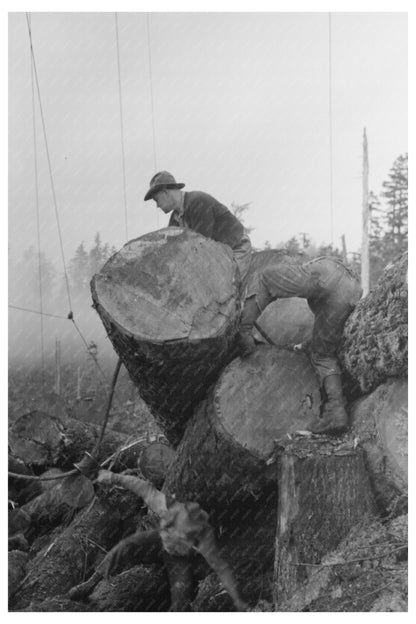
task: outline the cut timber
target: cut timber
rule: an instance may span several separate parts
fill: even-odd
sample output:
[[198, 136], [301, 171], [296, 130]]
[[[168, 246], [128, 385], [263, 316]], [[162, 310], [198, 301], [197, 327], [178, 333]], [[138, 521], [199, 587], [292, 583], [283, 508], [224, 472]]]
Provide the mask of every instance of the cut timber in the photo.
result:
[[352, 426], [352, 433], [360, 442], [365, 451], [367, 466], [372, 484], [378, 501], [383, 511], [391, 512], [399, 501], [401, 512], [406, 508], [407, 502], [408, 480], [408, 381], [392, 379], [381, 385], [371, 394], [356, 401], [351, 410]]
[[208, 511], [216, 507], [224, 508], [234, 500], [261, 495], [265, 487], [273, 477], [273, 466], [267, 466], [274, 452], [274, 441], [298, 430], [304, 430], [319, 413], [320, 397], [318, 380], [307, 357], [287, 350], [261, 345], [246, 359], [236, 358], [225, 370], [188, 425], [164, 485], [165, 489], [176, 494], [179, 500], [196, 500]]
[[344, 370], [363, 394], [369, 392], [391, 377], [406, 378], [408, 369], [408, 313], [407, 252], [385, 268], [381, 279], [376, 286], [365, 298], [360, 301], [346, 322], [343, 335], [343, 343], [340, 350], [340, 359]]
[[145, 479], [149, 480], [156, 488], [161, 488], [172, 463], [175, 457], [175, 451], [168, 444], [161, 442], [154, 442], [144, 449], [140, 457], [139, 463], [139, 467]]
[[[26, 464], [38, 467], [44, 467], [55, 466], [63, 468], [73, 468], [72, 464], [82, 458], [85, 451], [92, 451], [99, 436], [100, 428], [83, 423], [73, 418], [59, 418], [40, 411], [35, 411], [17, 418], [9, 429], [9, 444], [13, 455], [22, 459]], [[116, 451], [127, 438], [123, 435], [107, 429], [100, 450], [100, 458], [104, 459]]]
[[370, 484], [365, 466], [363, 450], [349, 440], [345, 441], [338, 438], [331, 440], [323, 436], [316, 439], [301, 438], [282, 444], [278, 452], [277, 461], [278, 474], [277, 478], [278, 502], [275, 559], [275, 606], [278, 611], [279, 604], [294, 594], [307, 578], [310, 570], [307, 564], [319, 564], [324, 555], [334, 549], [356, 523], [375, 511]]
[[129, 242], [109, 260], [91, 282], [94, 305], [117, 352], [161, 428], [171, 442], [177, 445], [186, 422], [192, 414], [195, 404], [204, 397], [207, 388], [215, 379], [225, 363], [237, 330], [239, 309], [237, 267], [230, 248], [187, 230], [179, 228], [165, 228]]
[[[306, 342], [311, 339], [314, 322], [314, 316], [305, 299], [295, 297], [286, 299], [279, 299], [269, 304], [265, 309], [258, 319], [256, 323], [266, 334], [276, 346], [284, 346], [297, 344]], [[264, 341], [260, 333], [254, 328], [254, 335], [256, 340], [260, 341]]]

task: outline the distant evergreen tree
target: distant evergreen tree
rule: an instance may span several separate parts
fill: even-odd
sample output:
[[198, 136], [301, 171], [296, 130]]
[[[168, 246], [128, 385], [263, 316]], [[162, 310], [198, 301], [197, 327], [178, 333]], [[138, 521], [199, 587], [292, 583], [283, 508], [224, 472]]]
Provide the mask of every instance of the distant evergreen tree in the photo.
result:
[[381, 197], [387, 201], [382, 205], [377, 196], [371, 192], [369, 199], [370, 221], [370, 287], [374, 286], [382, 275], [384, 267], [401, 253], [407, 250], [408, 238], [408, 156], [406, 152], [395, 160], [389, 172], [387, 180], [383, 182], [382, 187]]
[[386, 249], [391, 255], [396, 255], [407, 249], [408, 233], [408, 156], [407, 153], [400, 156], [395, 160], [391, 169], [387, 180], [382, 184], [383, 190], [381, 194], [387, 201], [387, 207], [385, 215], [386, 225], [385, 241]]

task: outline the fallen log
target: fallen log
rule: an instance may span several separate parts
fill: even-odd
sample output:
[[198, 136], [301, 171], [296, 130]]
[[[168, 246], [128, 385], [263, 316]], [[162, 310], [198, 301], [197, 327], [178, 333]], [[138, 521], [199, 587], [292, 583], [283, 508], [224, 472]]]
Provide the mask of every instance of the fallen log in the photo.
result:
[[236, 333], [239, 315], [237, 266], [233, 260], [230, 248], [190, 231], [179, 228], [166, 228], [145, 235], [128, 243], [106, 263], [99, 273], [93, 277], [91, 284], [93, 302], [114, 347], [162, 430], [173, 444], [177, 444], [186, 422], [192, 414], [194, 407], [203, 397], [207, 388], [214, 380], [226, 361]]
[[[100, 428], [84, 423], [73, 418], [59, 418], [40, 411], [34, 411], [17, 418], [9, 429], [9, 444], [13, 455], [21, 459], [27, 464], [37, 468], [59, 467], [63, 469], [71, 469], [74, 463], [81, 460], [85, 451], [91, 452], [94, 448], [100, 433]], [[114, 453], [126, 440], [125, 436], [108, 429], [101, 445], [98, 459], [104, 459]]]
[[300, 438], [285, 442], [278, 448], [277, 463], [277, 477], [278, 499], [275, 557], [274, 597], [276, 610], [295, 593], [308, 577], [310, 567], [320, 563], [323, 557], [335, 548], [354, 526], [365, 517], [375, 513], [375, 505], [365, 465], [363, 449], [355, 446], [353, 440], [321, 436], [314, 439]]
[[356, 394], [368, 393], [391, 377], [406, 378], [408, 369], [408, 294], [407, 273], [408, 267], [407, 252], [387, 267], [375, 288], [363, 299], [359, 302], [345, 324], [342, 343], [339, 354], [342, 367], [349, 378], [351, 385], [356, 387]]
[[89, 598], [88, 603], [92, 611], [103, 612], [164, 612], [169, 610], [170, 600], [169, 582], [164, 568], [160, 565], [155, 564], [150, 566], [137, 565], [119, 574], [99, 583]]
[[179, 500], [192, 500], [198, 502], [208, 511], [230, 507], [238, 500], [249, 500], [250, 504], [264, 493], [265, 488], [274, 486], [274, 468], [272, 464], [274, 451], [274, 441], [297, 431], [306, 429], [313, 419], [319, 415], [320, 405], [319, 382], [306, 355], [261, 344], [248, 359], [234, 359], [224, 371], [204, 402], [199, 407], [187, 427], [164, 485], [165, 490], [176, 495]]
[[65, 594], [71, 587], [85, 580], [106, 552], [110, 548], [119, 540], [129, 521], [136, 521], [139, 510], [139, 499], [130, 493], [113, 489], [112, 491], [95, 498], [93, 502], [76, 516], [72, 523], [43, 548], [28, 564], [27, 574], [17, 591], [13, 603], [13, 610], [20, 610], [53, 597]]
[[351, 408], [352, 434], [359, 441], [365, 452], [367, 468], [381, 513], [404, 513], [407, 508], [408, 486], [408, 384], [407, 380], [391, 379], [381, 385], [368, 396], [358, 399]]

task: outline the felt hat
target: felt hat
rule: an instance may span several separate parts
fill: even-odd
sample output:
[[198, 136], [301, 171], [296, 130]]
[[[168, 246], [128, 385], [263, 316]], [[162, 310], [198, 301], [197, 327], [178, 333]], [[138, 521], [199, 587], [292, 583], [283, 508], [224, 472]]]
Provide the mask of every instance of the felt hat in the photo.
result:
[[152, 178], [150, 182], [150, 187], [145, 196], [144, 199], [146, 201], [153, 198], [154, 194], [161, 190], [165, 188], [180, 189], [186, 185], [183, 183], [177, 183], [173, 175], [166, 171], [162, 171], [155, 174]]

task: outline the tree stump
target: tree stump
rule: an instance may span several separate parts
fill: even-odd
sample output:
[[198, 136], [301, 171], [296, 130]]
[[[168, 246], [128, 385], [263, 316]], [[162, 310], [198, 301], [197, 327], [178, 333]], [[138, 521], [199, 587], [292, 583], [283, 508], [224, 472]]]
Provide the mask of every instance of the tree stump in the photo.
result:
[[143, 398], [150, 408], [158, 424], [171, 443], [177, 444], [187, 421], [192, 414], [195, 405], [203, 398], [207, 388], [215, 379], [227, 360], [237, 329], [239, 312], [237, 267], [230, 248], [186, 229], [166, 228], [145, 235], [128, 243], [108, 261], [91, 282], [94, 305], [105, 327], [111, 341]]
[[293, 594], [308, 577], [309, 565], [319, 564], [324, 555], [334, 549], [351, 528], [366, 516], [374, 513], [375, 506], [369, 480], [365, 466], [363, 449], [354, 447], [352, 440], [320, 436], [313, 439], [297, 438], [280, 445], [277, 458], [277, 477], [278, 499], [274, 588], [276, 609]]
[[375, 288], [363, 299], [359, 302], [345, 324], [342, 344], [340, 350], [340, 361], [352, 384], [358, 387], [357, 394], [368, 393], [391, 377], [406, 378], [408, 367], [408, 315], [407, 252], [387, 267]]
[[407, 380], [390, 379], [369, 395], [356, 401], [351, 410], [352, 428], [352, 435], [358, 439], [365, 452], [366, 464], [381, 513], [391, 513], [397, 506], [396, 513], [404, 513], [407, 508], [408, 482], [408, 384]]
[[199, 407], [187, 427], [164, 485], [165, 489], [175, 494], [179, 500], [193, 500], [198, 502], [207, 510], [230, 507], [234, 501], [247, 499], [253, 502], [274, 479], [273, 466], [269, 465], [274, 451], [274, 441], [296, 431], [305, 429], [319, 413], [320, 405], [319, 381], [306, 355], [261, 344], [248, 359], [237, 358], [226, 368], [204, 402]]

